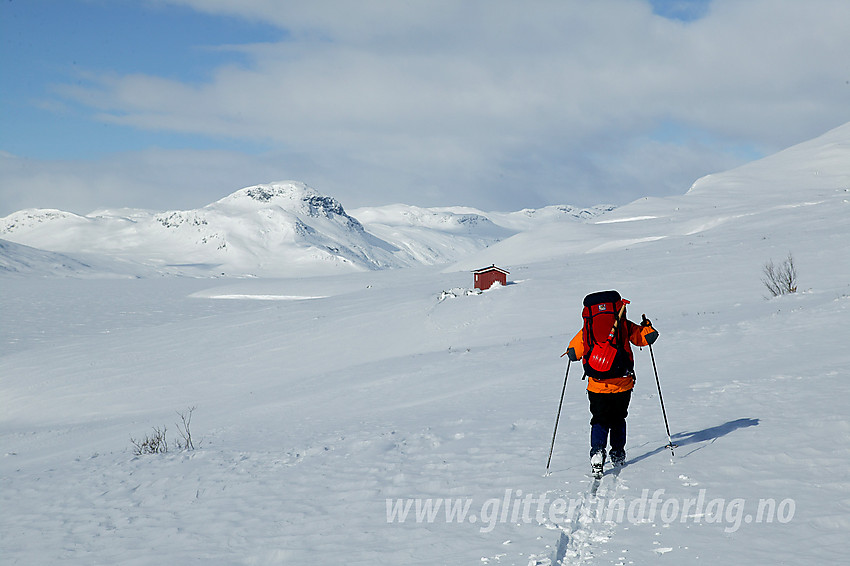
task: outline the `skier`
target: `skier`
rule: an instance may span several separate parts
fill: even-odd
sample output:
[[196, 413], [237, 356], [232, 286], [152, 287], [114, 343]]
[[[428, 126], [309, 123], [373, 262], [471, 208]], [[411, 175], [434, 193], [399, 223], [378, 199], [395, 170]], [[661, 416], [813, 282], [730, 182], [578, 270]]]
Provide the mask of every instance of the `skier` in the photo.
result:
[[587, 389], [592, 417], [591, 422], [590, 454], [592, 471], [595, 477], [601, 477], [606, 455], [606, 447], [610, 439], [610, 460], [616, 466], [625, 465], [626, 419], [632, 390], [635, 382], [634, 361], [630, 343], [640, 347], [653, 344], [659, 335], [646, 317], [640, 325], [625, 319], [625, 308], [629, 301], [622, 299], [617, 291], [604, 291], [588, 295], [584, 300], [583, 327], [570, 342], [566, 353], [571, 361], [582, 361], [588, 381]]

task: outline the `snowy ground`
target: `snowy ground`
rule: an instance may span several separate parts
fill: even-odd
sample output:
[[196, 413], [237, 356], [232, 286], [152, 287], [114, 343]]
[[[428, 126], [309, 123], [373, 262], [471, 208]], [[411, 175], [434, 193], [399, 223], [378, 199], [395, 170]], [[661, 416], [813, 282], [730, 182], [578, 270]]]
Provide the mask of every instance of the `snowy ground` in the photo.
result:
[[[847, 319], [850, 314], [850, 178], [845, 154], [818, 163], [818, 177], [804, 187], [791, 175], [769, 176], [780, 168], [773, 162], [709, 180], [681, 198], [641, 200], [587, 223], [569, 223], [519, 235], [452, 267], [394, 270], [309, 279], [214, 280], [177, 278], [101, 279], [6, 277], [0, 280], [0, 404], [0, 561], [4, 564], [647, 564], [832, 564], [846, 562], [850, 524], [850, 420], [846, 409], [850, 383]], [[571, 367], [550, 475], [544, 474], [565, 369], [564, 346], [579, 328], [581, 299], [589, 292], [614, 287], [631, 300], [630, 319], [648, 315], [662, 334], [654, 349], [673, 439], [680, 445], [671, 457], [648, 350], [636, 351], [638, 380], [629, 417], [628, 466], [619, 474], [607, 473], [593, 495], [588, 473], [588, 408], [579, 366]], [[799, 293], [767, 300], [760, 279], [763, 262], [782, 259], [790, 250], [799, 268]], [[469, 269], [493, 263], [509, 268], [511, 284], [477, 295], [441, 293], [471, 286]], [[139, 438], [164, 425], [173, 448], [167, 454], [134, 456], [130, 438]], [[173, 449], [178, 414], [195, 406], [191, 428], [199, 447], [192, 452]]]

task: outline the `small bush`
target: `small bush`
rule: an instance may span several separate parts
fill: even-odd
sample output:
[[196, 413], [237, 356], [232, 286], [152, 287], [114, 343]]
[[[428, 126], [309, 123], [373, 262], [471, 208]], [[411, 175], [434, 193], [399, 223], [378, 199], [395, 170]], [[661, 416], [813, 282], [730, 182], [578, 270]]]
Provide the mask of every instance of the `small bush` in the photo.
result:
[[138, 455], [167, 453], [168, 447], [166, 436], [166, 428], [154, 427], [152, 434], [146, 436], [141, 440], [137, 440], [131, 437], [130, 440], [134, 447], [134, 454]]
[[177, 425], [181, 438], [176, 441], [177, 447], [182, 450], [194, 450], [195, 447], [190, 428], [190, 424], [195, 407], [193, 406], [183, 413], [177, 412], [182, 422]]
[[797, 292], [797, 274], [793, 258], [789, 251], [787, 258], [777, 265], [771, 260], [763, 266], [763, 276], [762, 281], [773, 297]]
[[[166, 437], [167, 428], [163, 427], [154, 427], [152, 433], [139, 440], [132, 437], [129, 439], [134, 448], [133, 452], [136, 456], [167, 453], [169, 448]], [[192, 417], [195, 407], [188, 408], [186, 412], [178, 412], [177, 415], [181, 418], [181, 423], [176, 425], [180, 438], [176, 439], [174, 442], [178, 450], [186, 451], [195, 449], [195, 444], [190, 427]]]

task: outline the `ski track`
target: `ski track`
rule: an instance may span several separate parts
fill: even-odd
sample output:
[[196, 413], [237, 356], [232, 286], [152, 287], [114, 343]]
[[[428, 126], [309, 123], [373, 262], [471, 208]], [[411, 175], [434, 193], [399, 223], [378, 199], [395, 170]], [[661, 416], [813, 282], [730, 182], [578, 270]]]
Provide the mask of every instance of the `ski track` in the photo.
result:
[[[594, 556], [594, 549], [608, 542], [613, 535], [615, 524], [606, 518], [604, 509], [611, 500], [622, 495], [621, 486], [628, 489], [619, 477], [620, 470], [607, 470], [601, 479], [590, 478], [590, 485], [585, 492], [581, 494], [581, 501], [572, 518], [567, 524], [545, 523], [546, 528], [558, 530], [559, 534], [551, 552], [544, 554], [533, 554], [529, 556], [528, 566], [566, 566], [592, 563]], [[548, 493], [553, 497], [569, 499], [572, 495], [567, 490], [555, 490]]]

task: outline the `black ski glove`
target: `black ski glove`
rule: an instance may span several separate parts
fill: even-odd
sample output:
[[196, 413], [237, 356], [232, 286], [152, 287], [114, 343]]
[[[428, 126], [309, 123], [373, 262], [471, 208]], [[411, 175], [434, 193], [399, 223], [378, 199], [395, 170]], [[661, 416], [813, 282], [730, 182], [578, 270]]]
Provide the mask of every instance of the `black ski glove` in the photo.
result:
[[656, 341], [658, 337], [658, 332], [652, 326], [651, 320], [647, 319], [645, 315], [642, 315], [641, 327], [650, 328], [651, 332], [644, 334], [644, 338], [648, 345], [652, 345]]

